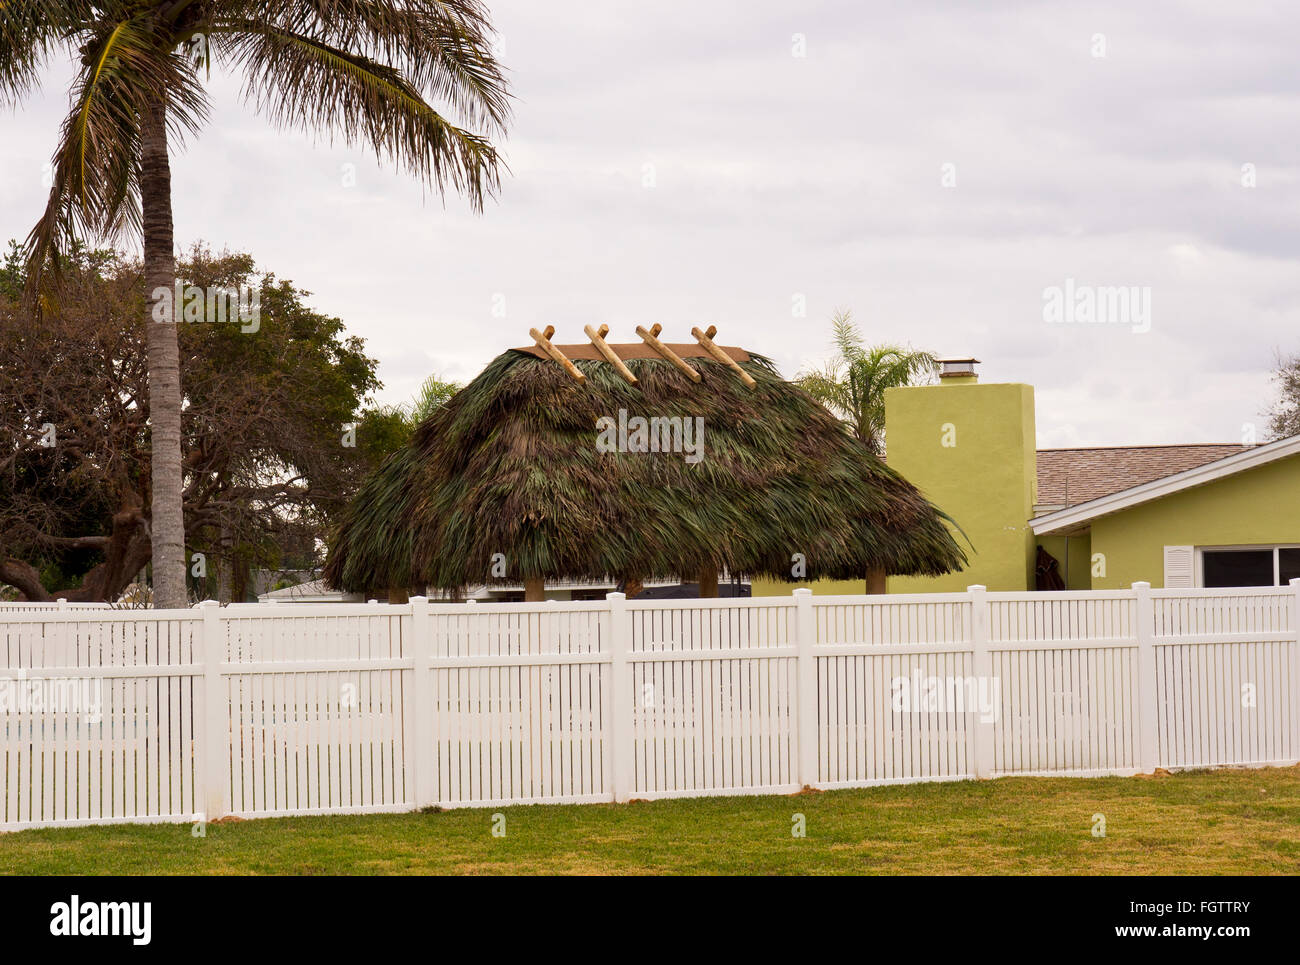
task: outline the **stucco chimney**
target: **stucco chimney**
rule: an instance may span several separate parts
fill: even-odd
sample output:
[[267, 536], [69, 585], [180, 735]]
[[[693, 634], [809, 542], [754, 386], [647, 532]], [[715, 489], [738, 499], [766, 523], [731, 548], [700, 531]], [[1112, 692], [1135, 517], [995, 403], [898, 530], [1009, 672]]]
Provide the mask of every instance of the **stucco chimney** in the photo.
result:
[[1025, 384], [976, 383], [972, 359], [946, 359], [946, 363], [965, 363], [968, 371], [945, 375], [940, 384], [891, 388], [885, 391], [888, 463], [952, 519], [962, 533], [957, 540], [967, 549], [969, 564], [962, 572], [938, 577], [889, 576], [889, 593], [960, 592], [970, 585], [979, 583], [991, 590], [1023, 592], [1034, 587], [1036, 541], [1026, 522], [1033, 516], [1037, 482], [1033, 388]]

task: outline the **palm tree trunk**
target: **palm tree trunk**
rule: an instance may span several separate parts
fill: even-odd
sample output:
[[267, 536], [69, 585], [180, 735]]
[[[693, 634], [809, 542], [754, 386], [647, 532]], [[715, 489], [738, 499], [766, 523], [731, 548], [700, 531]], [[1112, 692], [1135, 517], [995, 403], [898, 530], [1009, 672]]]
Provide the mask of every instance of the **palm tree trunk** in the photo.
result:
[[[175, 280], [170, 172], [163, 100], [157, 97], [141, 119], [141, 178], [148, 371], [151, 438], [151, 517], [153, 600], [155, 608], [174, 608], [187, 606], [182, 494], [181, 403], [178, 341], [173, 293]], [[165, 301], [155, 296], [165, 290]]]

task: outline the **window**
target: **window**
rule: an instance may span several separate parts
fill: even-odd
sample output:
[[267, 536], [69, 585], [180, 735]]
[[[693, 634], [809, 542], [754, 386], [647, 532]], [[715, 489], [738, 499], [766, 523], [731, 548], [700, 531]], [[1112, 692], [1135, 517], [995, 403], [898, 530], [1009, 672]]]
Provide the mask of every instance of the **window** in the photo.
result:
[[1274, 586], [1274, 553], [1270, 550], [1203, 551], [1203, 586], [1208, 587]]
[[1201, 585], [1206, 587], [1286, 586], [1290, 579], [1300, 578], [1300, 547], [1287, 546], [1200, 549]]
[[1279, 585], [1287, 585], [1291, 579], [1300, 578], [1300, 547], [1287, 547], [1278, 549], [1279, 557]]

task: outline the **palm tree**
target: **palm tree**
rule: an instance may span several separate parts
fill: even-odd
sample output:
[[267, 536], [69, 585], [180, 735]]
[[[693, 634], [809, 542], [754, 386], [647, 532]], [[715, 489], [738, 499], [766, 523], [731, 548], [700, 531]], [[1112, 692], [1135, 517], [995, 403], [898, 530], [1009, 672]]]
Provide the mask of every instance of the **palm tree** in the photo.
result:
[[939, 363], [932, 354], [887, 344], [864, 347], [862, 338], [848, 311], [840, 310], [833, 317], [833, 341], [838, 353], [821, 370], [803, 373], [796, 377], [796, 382], [818, 401], [841, 418], [852, 433], [878, 455], [883, 455], [885, 448], [885, 392], [887, 388], [916, 384], [934, 376]]
[[[52, 166], [52, 184], [47, 208], [28, 238], [29, 297], [42, 298], [42, 270], [56, 270], [75, 238], [85, 235], [114, 241], [123, 234], [142, 236], [148, 337], [153, 576], [155, 605], [172, 608], [186, 604], [181, 449], [181, 400], [175, 315], [169, 294], [175, 282], [169, 149], [204, 126], [208, 104], [203, 85], [212, 64], [241, 73], [246, 99], [278, 127], [328, 132], [349, 144], [365, 143], [430, 186], [464, 193], [478, 211], [499, 185], [500, 160], [488, 137], [503, 134], [510, 112], [505, 76], [492, 51], [493, 30], [480, 0], [0, 0], [0, 103], [16, 103], [36, 87], [41, 69], [57, 52], [73, 56], [76, 75]], [[430, 99], [444, 103], [464, 129], [434, 109]]]
[[450, 399], [465, 386], [455, 382], [443, 379], [436, 372], [425, 379], [415, 397], [406, 410], [413, 429], [426, 420], [450, 400]]

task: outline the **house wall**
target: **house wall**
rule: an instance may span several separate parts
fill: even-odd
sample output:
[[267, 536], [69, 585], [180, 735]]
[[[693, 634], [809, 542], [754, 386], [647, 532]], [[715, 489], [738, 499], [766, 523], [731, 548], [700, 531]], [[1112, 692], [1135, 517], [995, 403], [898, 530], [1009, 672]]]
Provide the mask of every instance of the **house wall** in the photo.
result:
[[1059, 570], [1068, 590], [1088, 590], [1093, 588], [1091, 573], [1091, 537], [1089, 532], [1071, 537], [1049, 536], [1040, 537], [1037, 542], [1060, 563]]
[[970, 584], [985, 584], [990, 590], [1021, 591], [1034, 588], [1035, 540], [1027, 525], [1036, 499], [1036, 455], [1033, 387], [1025, 384], [981, 384], [964, 380], [959, 384], [898, 388], [886, 391], [886, 436], [888, 463], [954, 519], [965, 535], [955, 534], [971, 561], [964, 571], [940, 577], [889, 577], [888, 592], [944, 592], [964, 590]]
[[1104, 554], [1106, 574], [1092, 579], [1093, 589], [1127, 588], [1135, 581], [1149, 581], [1153, 587], [1163, 587], [1164, 545], [1212, 546], [1216, 545], [1300, 543], [1300, 456], [1294, 456], [1092, 521], [1091, 552]]

